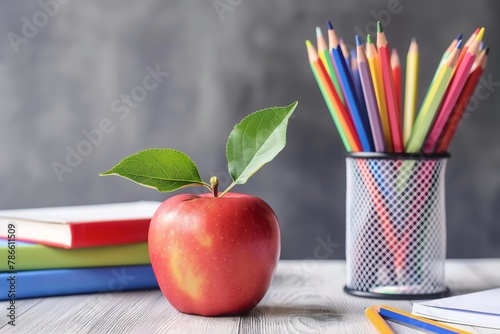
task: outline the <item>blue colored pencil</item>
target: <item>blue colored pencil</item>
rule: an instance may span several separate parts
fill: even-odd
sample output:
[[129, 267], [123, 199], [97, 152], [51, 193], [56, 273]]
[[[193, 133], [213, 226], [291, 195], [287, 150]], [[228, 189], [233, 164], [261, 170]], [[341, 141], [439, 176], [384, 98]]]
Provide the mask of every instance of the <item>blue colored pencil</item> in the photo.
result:
[[354, 48], [351, 52], [350, 60], [351, 62], [351, 72], [356, 94], [360, 103], [360, 107], [361, 107], [363, 113], [367, 113], [367, 108], [363, 93], [358, 63], [357, 58], [357, 53], [355, 49]]
[[335, 66], [337, 70], [346, 102], [353, 119], [355, 128], [359, 137], [363, 151], [368, 152], [373, 152], [374, 146], [367, 113], [363, 114], [358, 97], [357, 96], [351, 74], [346, 64], [340, 45], [335, 35], [331, 42], [332, 52], [334, 59]]

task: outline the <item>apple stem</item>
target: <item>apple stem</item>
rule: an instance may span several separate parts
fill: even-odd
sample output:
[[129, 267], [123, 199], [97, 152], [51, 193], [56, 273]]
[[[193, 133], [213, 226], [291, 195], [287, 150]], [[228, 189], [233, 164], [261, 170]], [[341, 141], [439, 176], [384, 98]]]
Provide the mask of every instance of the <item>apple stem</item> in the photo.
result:
[[219, 182], [217, 177], [215, 176], [214, 176], [210, 178], [211, 188], [212, 186], [213, 195], [214, 197], [218, 197], [218, 188]]

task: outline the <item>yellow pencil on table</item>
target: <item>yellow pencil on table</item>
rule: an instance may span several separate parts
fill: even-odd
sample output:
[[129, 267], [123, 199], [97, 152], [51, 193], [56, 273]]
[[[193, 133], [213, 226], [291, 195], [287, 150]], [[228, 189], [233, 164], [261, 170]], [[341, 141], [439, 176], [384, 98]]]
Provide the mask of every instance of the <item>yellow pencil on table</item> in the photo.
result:
[[373, 309], [372, 307], [369, 307], [365, 309], [365, 314], [368, 319], [374, 328], [381, 334], [394, 334], [394, 332], [384, 319], [380, 316], [378, 312]]

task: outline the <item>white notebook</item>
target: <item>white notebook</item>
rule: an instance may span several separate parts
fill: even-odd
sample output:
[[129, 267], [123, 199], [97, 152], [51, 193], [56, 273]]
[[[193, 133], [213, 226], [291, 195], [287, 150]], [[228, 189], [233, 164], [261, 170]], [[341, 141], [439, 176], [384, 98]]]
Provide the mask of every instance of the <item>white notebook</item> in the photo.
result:
[[493, 289], [430, 301], [415, 303], [413, 305], [412, 313], [416, 315], [436, 320], [460, 324], [500, 329], [500, 288]]

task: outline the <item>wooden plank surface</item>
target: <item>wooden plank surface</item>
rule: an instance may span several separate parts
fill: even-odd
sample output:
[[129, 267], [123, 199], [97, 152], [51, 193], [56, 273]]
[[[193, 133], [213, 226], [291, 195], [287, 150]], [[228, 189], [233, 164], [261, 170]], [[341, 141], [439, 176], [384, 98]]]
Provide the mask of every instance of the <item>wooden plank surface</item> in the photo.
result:
[[[259, 305], [248, 314], [238, 317], [209, 318], [183, 314], [178, 312], [170, 306], [159, 290], [56, 297], [16, 301], [16, 327], [8, 325], [5, 315], [1, 316], [0, 333], [136, 333], [140, 334], [159, 333], [375, 333], [363, 312], [365, 307], [377, 304], [385, 304], [411, 312], [411, 301], [394, 301], [358, 298], [347, 295], [342, 290], [345, 280], [345, 261], [281, 261], [270, 289]], [[454, 295], [492, 288], [500, 286], [500, 260], [492, 259], [480, 259], [478, 260], [449, 260], [446, 265], [446, 273], [447, 283]], [[457, 327], [476, 333], [500, 333], [496, 330], [457, 325]], [[397, 333], [419, 333], [407, 327], [391, 324]], [[0, 302], [0, 308], [4, 314], [9, 302]]]

